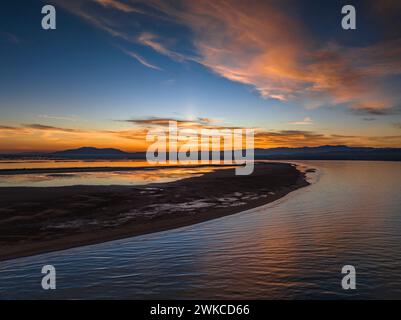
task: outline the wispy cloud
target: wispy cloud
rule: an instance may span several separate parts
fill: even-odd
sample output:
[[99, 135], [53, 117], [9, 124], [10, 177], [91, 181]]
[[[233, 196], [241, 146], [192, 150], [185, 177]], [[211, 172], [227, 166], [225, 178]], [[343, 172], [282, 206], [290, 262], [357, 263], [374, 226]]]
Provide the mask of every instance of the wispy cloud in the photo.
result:
[[148, 62], [142, 57], [138, 54], [132, 51], [127, 50], [123, 49], [121, 49], [124, 53], [135, 59], [140, 63], [145, 66], [149, 68], [161, 71], [163, 70], [157, 66], [154, 65]]
[[313, 123], [312, 119], [309, 117], [305, 117], [304, 119], [300, 121], [296, 121], [288, 122], [288, 124], [295, 125], [312, 125]]
[[79, 129], [74, 129], [64, 128], [46, 125], [38, 124], [26, 124], [21, 127], [23, 128], [33, 129], [37, 130], [50, 131], [55, 131], [73, 133], [81, 133], [84, 131]]
[[15, 130], [16, 128], [16, 127], [1, 125], [0, 126], [0, 130], [5, 130], [3, 131], [10, 130]]
[[171, 121], [176, 122], [181, 125], [190, 124], [206, 125], [217, 121], [212, 119], [206, 118], [199, 118], [199, 117], [193, 120], [188, 120], [177, 118], [167, 118], [151, 117], [147, 117], [149, 118], [141, 119], [136, 119], [118, 120], [121, 121], [128, 122], [133, 124], [146, 125], [157, 125], [168, 126]]
[[152, 33], [148, 32], [144, 32], [139, 35], [138, 40], [139, 43], [145, 46], [147, 46], [159, 53], [167, 56], [174, 60], [179, 61], [180, 61], [195, 59], [181, 54], [172, 50], [168, 49], [166, 45], [165, 45], [160, 42], [160, 38], [156, 35]]
[[43, 115], [38, 115], [38, 118], [54, 120], [69, 121], [77, 121], [79, 117], [71, 115], [70, 116], [58, 115], [53, 115], [41, 114]]
[[[133, 0], [129, 1], [109, 0], [95, 0], [103, 8], [111, 8], [128, 17], [133, 14], [132, 19], [121, 19], [121, 21], [135, 21], [135, 17], [148, 15], [154, 19], [179, 25], [190, 31], [192, 44], [196, 51], [196, 55], [184, 54], [174, 46], [178, 39], [167, 39], [153, 32], [136, 28], [134, 32], [118, 19], [118, 14], [108, 15], [104, 12], [93, 10], [82, 1], [75, 0], [72, 6], [69, 1], [65, 6], [94, 25], [123, 40], [141, 44], [176, 61], [194, 61], [203, 65], [222, 77], [251, 86], [263, 97], [283, 101], [294, 100], [303, 105], [335, 105], [346, 104], [350, 109], [365, 110], [369, 113], [380, 115], [380, 111], [389, 109], [395, 106], [399, 98], [389, 93], [382, 82], [384, 78], [401, 74], [401, 39], [391, 39], [371, 45], [347, 47], [331, 42], [316, 42], [301, 20], [284, 9], [292, 2], [262, 1], [189, 1]], [[146, 65], [155, 67], [143, 58], [135, 54], [138, 61]], [[387, 5], [377, 7], [379, 14], [384, 9]]]
[[258, 132], [255, 136], [255, 145], [266, 147], [280, 147], [284, 146], [293, 147], [297, 147], [331, 145], [369, 146], [396, 147], [400, 145], [401, 139], [401, 135], [385, 136], [367, 136], [349, 135], [329, 134], [325, 134], [313, 131], [295, 130], [282, 130], [280, 131], [264, 131]]
[[0, 130], [5, 131], [10, 131], [14, 133], [26, 132], [28, 133], [33, 131], [31, 130], [40, 131], [46, 131], [70, 133], [83, 133], [86, 131], [79, 129], [65, 128], [33, 123], [35, 124], [23, 124], [20, 126], [10, 126], [0, 125]]
[[0, 31], [0, 39], [2, 38], [8, 41], [8, 42], [12, 42], [12, 43], [16, 44], [20, 43], [20, 39], [14, 34], [8, 32]]
[[383, 94], [377, 84], [383, 77], [401, 73], [401, 62], [399, 58], [401, 51], [401, 44], [398, 40], [381, 43], [372, 46], [348, 48], [330, 43], [317, 47], [308, 35], [300, 21], [278, 9], [270, 2], [256, 2], [251, 5], [239, 1], [221, 2], [202, 1], [186, 3], [183, 12], [177, 12], [173, 7], [159, 6], [160, 10], [179, 19], [194, 31], [195, 36], [193, 41], [201, 56], [201, 62], [218, 74], [233, 81], [239, 82], [253, 86], [263, 97], [276, 99], [284, 101], [305, 98], [318, 101], [322, 99], [322, 105], [328, 101], [332, 104], [347, 104], [354, 109], [380, 110], [392, 107], [395, 103]]
[[177, 118], [166, 118], [150, 117], [143, 119], [137, 119], [117, 120], [119, 121], [131, 123], [137, 126], [146, 127], [165, 127], [169, 126], [171, 122], [175, 122], [179, 126], [184, 128], [199, 129], [203, 128], [206, 129], [243, 129], [243, 127], [238, 126], [226, 125], [215, 119], [200, 117], [190, 120]]
[[377, 116], [387, 116], [401, 114], [401, 110], [400, 105], [395, 105], [394, 107], [390, 108], [380, 108], [380, 104], [373, 106], [369, 103], [368, 104], [358, 105], [353, 108], [350, 110], [353, 114], [366, 116], [364, 115]]
[[118, 10], [120, 10], [127, 13], [142, 13], [142, 11], [136, 8], [126, 4], [126, 3], [115, 0], [92, 0], [95, 2], [105, 7], [112, 8]]
[[[200, 129], [204, 128], [213, 129], [247, 129], [243, 127], [226, 125], [228, 124], [215, 123], [210, 119], [183, 120], [171, 118], [150, 118], [146, 119], [124, 120], [134, 125], [131, 129], [105, 130], [87, 129], [85, 130], [36, 124], [28, 124], [17, 126], [0, 125], [0, 137], [3, 141], [0, 150], [56, 150], [67, 148], [79, 147], [83, 145], [88, 145], [102, 147], [113, 147], [131, 150], [144, 151], [147, 147], [146, 136], [150, 128], [165, 128], [172, 121], [178, 120], [178, 129]], [[282, 147], [295, 147], [329, 145], [375, 146], [394, 147], [401, 145], [401, 135], [386, 135], [380, 136], [374, 135], [368, 136], [328, 134], [310, 130], [269, 130], [255, 127], [255, 147], [259, 148]], [[400, 127], [398, 123], [394, 126]]]

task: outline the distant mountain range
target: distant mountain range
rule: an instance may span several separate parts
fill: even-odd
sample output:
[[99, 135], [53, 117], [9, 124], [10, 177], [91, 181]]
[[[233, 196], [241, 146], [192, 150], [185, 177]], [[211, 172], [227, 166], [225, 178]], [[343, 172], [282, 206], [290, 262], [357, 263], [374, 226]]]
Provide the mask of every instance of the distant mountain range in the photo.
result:
[[401, 148], [382, 148], [360, 147], [351, 147], [342, 145], [336, 146], [331, 146], [292, 148], [255, 149], [255, 158], [258, 159], [305, 160], [378, 160], [401, 161]]
[[125, 152], [118, 149], [110, 148], [103, 148], [101, 149], [93, 147], [81, 147], [83, 148], [65, 150], [63, 151], [54, 152], [53, 155], [58, 156], [64, 157], [65, 156], [94, 156], [92, 155], [101, 156], [106, 156], [110, 155], [117, 156], [124, 156], [129, 154]]
[[[381, 148], [359, 147], [351, 147], [342, 145], [336, 146], [328, 146], [292, 148], [285, 148], [255, 149], [255, 159], [292, 160], [376, 160], [401, 161], [401, 148]], [[106, 148], [82, 147], [82, 148], [60, 151], [52, 153], [26, 153], [2, 155], [3, 158], [13, 158], [36, 157], [74, 159], [145, 159], [147, 152], [139, 152], [129, 153], [118, 149], [110, 148]]]

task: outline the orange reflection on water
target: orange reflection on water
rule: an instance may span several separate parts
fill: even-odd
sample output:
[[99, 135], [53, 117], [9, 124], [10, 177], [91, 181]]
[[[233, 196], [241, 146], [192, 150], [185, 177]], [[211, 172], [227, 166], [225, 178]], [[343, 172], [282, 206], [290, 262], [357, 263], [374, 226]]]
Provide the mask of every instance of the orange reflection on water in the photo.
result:
[[[150, 170], [121, 171], [103, 172], [88, 172], [66, 173], [44, 173], [9, 175], [0, 175], [0, 187], [19, 187], [23, 186], [42, 187], [70, 186], [75, 185], [141, 185], [151, 183], [163, 183], [201, 175], [216, 169], [211, 167], [187, 168], [165, 168]], [[47, 165], [45, 168], [49, 168]]]

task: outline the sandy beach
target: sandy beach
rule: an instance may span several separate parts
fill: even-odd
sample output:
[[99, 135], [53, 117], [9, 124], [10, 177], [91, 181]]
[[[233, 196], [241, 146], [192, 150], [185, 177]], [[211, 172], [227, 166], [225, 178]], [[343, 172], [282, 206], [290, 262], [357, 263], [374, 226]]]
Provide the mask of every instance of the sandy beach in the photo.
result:
[[4, 260], [74, 247], [176, 228], [236, 213], [272, 202], [294, 190], [308, 185], [304, 175], [292, 165], [281, 163], [256, 164], [253, 174], [246, 176], [236, 176], [234, 168], [223, 168], [198, 176], [167, 183], [151, 184], [143, 186], [81, 186], [36, 188], [32, 187], [10, 187], [0, 188], [0, 260]]

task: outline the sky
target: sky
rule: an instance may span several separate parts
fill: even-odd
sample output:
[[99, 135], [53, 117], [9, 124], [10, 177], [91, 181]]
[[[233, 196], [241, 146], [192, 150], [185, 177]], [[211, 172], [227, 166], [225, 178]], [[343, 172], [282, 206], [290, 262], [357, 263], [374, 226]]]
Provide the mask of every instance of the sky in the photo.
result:
[[[54, 151], [85, 146], [112, 147], [128, 151], [146, 151], [146, 133], [150, 128], [166, 126], [173, 119], [186, 128], [252, 128], [256, 130], [255, 147], [292, 147], [346, 144], [352, 146], [401, 147], [401, 2], [396, 0], [370, 1], [316, 1], [308, 0], [260, 1], [208, 0], [196, 1], [130, 0], [91, 0], [47, 1], [3, 0], [0, 16], [0, 152]], [[351, 3], [356, 9], [356, 30], [343, 30], [341, 26], [341, 7]], [[56, 7], [57, 30], [43, 30], [41, 9], [46, 3]]]

